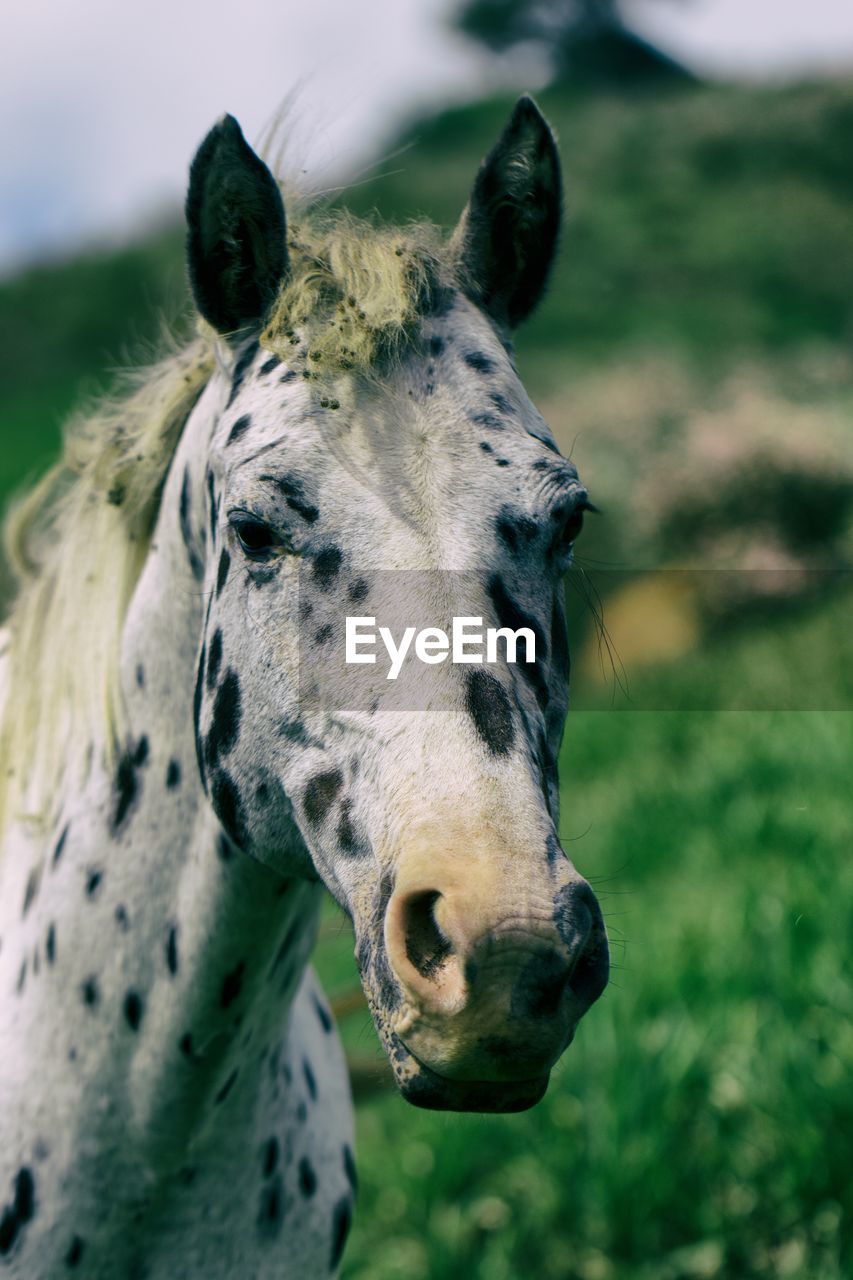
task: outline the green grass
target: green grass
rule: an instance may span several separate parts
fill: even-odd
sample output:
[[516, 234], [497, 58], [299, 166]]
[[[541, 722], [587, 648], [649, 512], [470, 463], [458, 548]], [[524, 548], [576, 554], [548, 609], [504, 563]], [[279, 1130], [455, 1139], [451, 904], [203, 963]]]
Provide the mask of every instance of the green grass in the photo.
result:
[[[572, 857], [598, 889], [613, 938], [614, 979], [555, 1073], [545, 1101], [531, 1112], [515, 1117], [445, 1116], [415, 1112], [392, 1093], [359, 1107], [358, 1125], [363, 1194], [344, 1274], [350, 1280], [516, 1280], [678, 1280], [682, 1277], [795, 1277], [799, 1280], [841, 1280], [853, 1271], [851, 1151], [853, 1047], [853, 868], [849, 790], [853, 721], [852, 713], [646, 712], [572, 713], [563, 756], [563, 836]], [[702, 658], [710, 697], [722, 698], [734, 662], [744, 677], [762, 665], [760, 647], [748, 633], [734, 646]], [[836, 637], [853, 600], [828, 604], [808, 624], [813, 642]], [[850, 628], [844, 648], [821, 650], [826, 695], [853, 660]], [[346, 979], [345, 935], [320, 949], [320, 968], [334, 986]], [[670, 684], [673, 706], [693, 660], [653, 678]], [[349, 1034], [362, 1055], [371, 1051], [372, 1035], [358, 1018]]]

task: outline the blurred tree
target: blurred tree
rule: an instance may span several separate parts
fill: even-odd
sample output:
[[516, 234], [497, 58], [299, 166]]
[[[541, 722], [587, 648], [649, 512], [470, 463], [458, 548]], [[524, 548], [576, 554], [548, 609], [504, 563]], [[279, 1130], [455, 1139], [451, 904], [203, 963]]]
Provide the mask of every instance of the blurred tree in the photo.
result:
[[685, 68], [630, 29], [623, 20], [617, 0], [465, 0], [456, 20], [460, 30], [498, 52], [506, 52], [523, 44], [533, 44], [544, 48], [553, 65], [555, 78], [596, 83], [636, 83], [666, 79], [681, 80], [693, 78]]

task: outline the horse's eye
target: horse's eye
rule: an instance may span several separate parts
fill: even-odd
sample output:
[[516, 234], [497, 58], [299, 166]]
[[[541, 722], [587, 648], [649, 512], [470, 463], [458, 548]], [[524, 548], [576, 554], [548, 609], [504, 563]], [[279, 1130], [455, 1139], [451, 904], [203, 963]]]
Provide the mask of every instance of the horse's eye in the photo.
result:
[[568, 518], [564, 524], [561, 534], [561, 541], [563, 545], [569, 545], [573, 543], [580, 534], [582, 530], [584, 517], [583, 510], [575, 510]]
[[555, 548], [558, 555], [568, 555], [574, 543], [582, 532], [584, 521], [584, 512], [588, 510], [594, 512], [598, 509], [588, 500], [584, 499], [568, 510], [563, 517], [555, 543]]
[[240, 514], [233, 517], [230, 522], [242, 549], [248, 558], [257, 561], [267, 560], [282, 544], [275, 533], [266, 523], [252, 516]]
[[567, 514], [560, 528], [556, 541], [556, 549], [559, 554], [568, 554], [583, 528], [584, 516], [584, 509], [576, 507]]

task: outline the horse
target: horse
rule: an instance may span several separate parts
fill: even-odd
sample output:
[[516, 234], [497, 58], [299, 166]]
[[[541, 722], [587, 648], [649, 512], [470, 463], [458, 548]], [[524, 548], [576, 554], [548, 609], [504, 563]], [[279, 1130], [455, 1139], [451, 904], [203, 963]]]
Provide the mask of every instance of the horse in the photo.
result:
[[[557, 756], [567, 712], [569, 657], [562, 585], [590, 498], [518, 379], [510, 336], [541, 299], [556, 251], [563, 199], [556, 141], [537, 105], [523, 96], [475, 176], [469, 199], [452, 234], [425, 222], [390, 227], [317, 201], [295, 206], [230, 115], [211, 128], [191, 163], [186, 205], [188, 274], [196, 332], [117, 394], [84, 409], [68, 424], [59, 461], [9, 513], [5, 542], [18, 582], [2, 646], [0, 961], [0, 1272], [35, 1280], [67, 1274], [158, 1280], [335, 1275], [351, 1223], [356, 1189], [352, 1105], [344, 1053], [309, 958], [326, 889], [350, 918], [363, 990], [400, 1094], [412, 1105], [443, 1111], [516, 1112], [536, 1104], [582, 1016], [607, 985], [609, 948], [597, 899], [558, 843]], [[349, 616], [375, 618], [396, 593], [434, 622], [468, 615], [535, 638], [535, 662], [424, 662], [423, 696], [392, 699], [387, 674], [329, 662]]]

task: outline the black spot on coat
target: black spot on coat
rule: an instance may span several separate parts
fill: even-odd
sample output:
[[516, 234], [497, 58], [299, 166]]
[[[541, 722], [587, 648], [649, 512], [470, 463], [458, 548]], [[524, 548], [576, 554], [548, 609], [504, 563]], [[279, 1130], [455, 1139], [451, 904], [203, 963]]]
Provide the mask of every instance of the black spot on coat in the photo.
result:
[[191, 522], [190, 507], [191, 503], [189, 471], [186, 467], [183, 477], [179, 503], [179, 518], [182, 538], [186, 548], [192, 574], [196, 580], [201, 580], [203, 573], [203, 566], [196, 547]]
[[11, 1251], [22, 1229], [35, 1216], [35, 1183], [31, 1170], [23, 1166], [18, 1172], [13, 1182], [13, 1199], [10, 1205], [5, 1206], [0, 1221], [0, 1255], [6, 1255]]
[[41, 874], [40, 868], [34, 868], [29, 874], [26, 885], [22, 908], [22, 917], [26, 916], [31, 906], [37, 895], [40, 882]]
[[177, 926], [171, 926], [168, 933], [166, 948], [167, 967], [171, 975], [176, 976], [178, 968]]
[[143, 1002], [139, 994], [133, 991], [129, 991], [125, 997], [123, 1005], [123, 1010], [126, 1022], [132, 1031], [137, 1031], [141, 1022], [144, 1010]]
[[230, 555], [227, 548], [222, 548], [218, 565], [215, 593], [217, 598], [220, 596], [226, 582], [230, 565]]
[[284, 1192], [280, 1174], [262, 1188], [257, 1221], [258, 1230], [261, 1235], [268, 1238], [275, 1236], [280, 1232], [285, 1213]]
[[505, 755], [511, 750], [515, 737], [511, 706], [506, 693], [499, 681], [490, 673], [481, 669], [472, 669], [466, 676], [466, 708], [472, 719], [477, 732], [493, 755]]
[[331, 1246], [329, 1267], [330, 1271], [334, 1271], [340, 1263], [352, 1223], [352, 1210], [350, 1197], [343, 1197], [336, 1204], [333, 1211], [331, 1237]]
[[502, 420], [494, 414], [486, 412], [478, 412], [470, 415], [470, 421], [476, 425], [493, 430], [500, 430], [504, 429], [504, 424]]
[[315, 523], [319, 516], [319, 510], [316, 506], [306, 499], [302, 484], [297, 478], [290, 476], [275, 478], [274, 482], [283, 495], [289, 508], [310, 524]]
[[242, 961], [224, 977], [220, 992], [220, 1007], [224, 1009], [229, 1007], [239, 996], [241, 992], [246, 968], [246, 962]]
[[337, 546], [327, 546], [316, 555], [313, 562], [313, 576], [321, 590], [327, 590], [333, 583], [340, 569], [343, 559], [343, 552]]
[[495, 367], [493, 360], [483, 352], [469, 352], [464, 354], [463, 359], [468, 366], [477, 372], [485, 374], [492, 372]]
[[337, 833], [338, 842], [342, 850], [349, 855], [357, 855], [366, 852], [365, 848], [359, 840], [351, 819], [351, 805], [349, 801], [343, 801], [341, 809]]
[[537, 619], [525, 612], [509, 594], [498, 575], [493, 575], [488, 582], [487, 589], [495, 609], [500, 627], [506, 627], [514, 631], [524, 628], [531, 629], [535, 638], [536, 661], [532, 663], [524, 661], [517, 664], [519, 671], [531, 686], [541, 707], [546, 705], [549, 697], [547, 685], [543, 672], [548, 659], [548, 643], [543, 630]]
[[226, 442], [226, 446], [233, 444], [243, 436], [251, 425], [251, 414], [244, 414], [236, 420], [231, 428]]
[[333, 1021], [329, 1012], [323, 1003], [322, 1003], [315, 994], [313, 998], [314, 1007], [323, 1030], [328, 1034], [333, 1030]]
[[500, 412], [506, 414], [511, 414], [513, 411], [513, 406], [507, 398], [499, 392], [492, 392], [489, 397], [491, 401]]
[[214, 477], [212, 472], [209, 468], [206, 475], [209, 500], [210, 538], [212, 546], [216, 541], [217, 528], [218, 520], [218, 503], [216, 494]]
[[305, 815], [314, 826], [320, 824], [326, 816], [343, 783], [343, 778], [340, 770], [332, 770], [318, 775], [309, 782], [305, 790], [304, 801]]
[[172, 790], [176, 789], [180, 785], [181, 779], [181, 768], [180, 763], [176, 758], [172, 758], [168, 763], [165, 782], [167, 789]]
[[537, 526], [534, 520], [519, 511], [514, 511], [510, 506], [503, 506], [498, 513], [495, 523], [495, 528], [498, 538], [510, 552], [516, 553], [521, 549], [531, 544], [537, 534]]
[[222, 658], [223, 645], [221, 628], [217, 628], [214, 632], [210, 645], [207, 664], [206, 683], [209, 690], [213, 688], [217, 678]]
[[239, 736], [241, 716], [241, 700], [238, 676], [233, 670], [229, 669], [218, 688], [214, 702], [211, 725], [206, 741], [205, 756], [208, 767], [211, 771], [215, 770], [221, 757], [229, 752], [236, 743]]
[[199, 776], [206, 791], [207, 788], [206, 775], [204, 764], [200, 726], [201, 711], [206, 661], [206, 650], [203, 642], [199, 659], [193, 698], [193, 722], [194, 738]]
[[67, 823], [60, 834], [55, 845], [52, 857], [52, 865], [56, 866], [61, 858], [69, 832], [70, 824]]
[[143, 736], [134, 748], [128, 747], [120, 756], [117, 767], [114, 788], [115, 793], [113, 814], [111, 822], [112, 835], [117, 835], [139, 799], [141, 785], [137, 770], [146, 763], [148, 755], [148, 739]]
[[103, 879], [103, 873], [99, 870], [95, 869], [88, 873], [86, 885], [86, 895], [90, 898], [94, 898], [97, 894]]
[[268, 1139], [263, 1148], [262, 1155], [262, 1168], [264, 1178], [270, 1178], [273, 1174], [278, 1166], [280, 1151], [279, 1144], [277, 1138], [273, 1136]]
[[344, 1144], [342, 1151], [343, 1164], [345, 1173], [354, 1194], [358, 1192], [358, 1182], [356, 1166], [352, 1150], [348, 1144]]
[[65, 1264], [68, 1269], [73, 1269], [77, 1267], [82, 1260], [84, 1252], [85, 1244], [81, 1237], [75, 1235], [72, 1240], [65, 1258]]
[[247, 372], [254, 361], [259, 349], [259, 343], [256, 338], [247, 344], [235, 364], [229, 400], [225, 408], [229, 408], [241, 390]]
[[302, 1194], [305, 1198], [309, 1198], [313, 1196], [317, 1188], [317, 1176], [311, 1163], [307, 1157], [303, 1157], [299, 1162], [298, 1171], [299, 1188]]
[[226, 835], [241, 849], [247, 840], [246, 817], [236, 784], [231, 776], [222, 769], [218, 770], [210, 788], [210, 803], [213, 804], [214, 812], [222, 824]]

